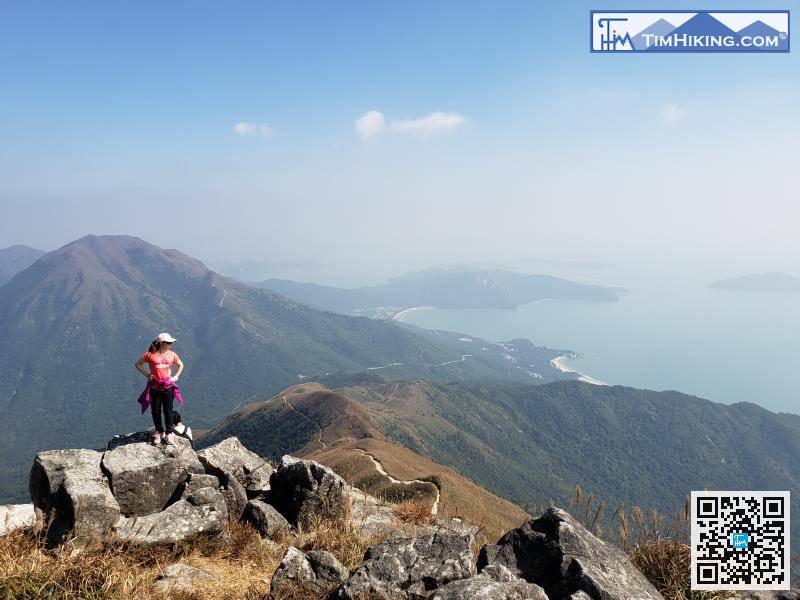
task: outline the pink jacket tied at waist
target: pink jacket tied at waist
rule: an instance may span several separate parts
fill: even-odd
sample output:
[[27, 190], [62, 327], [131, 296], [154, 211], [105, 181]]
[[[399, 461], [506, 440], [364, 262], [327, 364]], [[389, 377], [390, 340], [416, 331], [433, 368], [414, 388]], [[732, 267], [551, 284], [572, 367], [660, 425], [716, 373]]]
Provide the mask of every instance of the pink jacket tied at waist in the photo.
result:
[[148, 380], [145, 390], [143, 391], [138, 400], [143, 414], [151, 405], [150, 391], [151, 387], [157, 390], [166, 390], [172, 388], [174, 389], [174, 397], [182, 406], [184, 402], [178, 385], [174, 381], [168, 380]]

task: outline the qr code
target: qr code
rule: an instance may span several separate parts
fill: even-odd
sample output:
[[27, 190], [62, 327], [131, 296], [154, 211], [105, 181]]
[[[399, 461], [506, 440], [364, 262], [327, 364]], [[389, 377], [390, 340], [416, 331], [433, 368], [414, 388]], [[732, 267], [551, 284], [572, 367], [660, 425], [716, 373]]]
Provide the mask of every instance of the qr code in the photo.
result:
[[691, 590], [784, 590], [790, 588], [790, 504], [788, 491], [691, 491]]

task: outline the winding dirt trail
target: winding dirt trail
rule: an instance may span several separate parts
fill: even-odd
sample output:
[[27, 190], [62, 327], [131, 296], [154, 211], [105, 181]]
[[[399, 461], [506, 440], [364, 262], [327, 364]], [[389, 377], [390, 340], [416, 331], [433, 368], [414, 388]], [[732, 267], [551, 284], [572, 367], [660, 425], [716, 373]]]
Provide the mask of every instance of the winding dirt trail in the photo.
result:
[[[431, 510], [431, 515], [435, 517], [438, 513], [438, 509], [440, 500], [440, 492], [437, 486], [431, 482], [417, 479], [413, 480], [399, 480], [389, 474], [385, 469], [380, 461], [373, 455], [362, 449], [358, 449], [361, 454], [369, 459], [373, 464], [378, 472], [389, 479], [391, 483], [405, 485], [418, 484], [433, 485], [435, 492], [435, 498]], [[324, 451], [328, 446], [322, 439], [323, 431], [319, 424], [315, 422], [302, 412], [295, 408], [285, 395], [280, 396], [285, 404], [292, 410], [316, 426], [319, 430], [317, 440], [322, 446]]]
[[296, 409], [286, 397], [287, 396], [283, 395], [281, 397], [287, 406], [293, 411], [300, 415], [319, 429], [318, 437], [317, 441], [321, 444], [324, 451], [328, 447], [326, 443], [322, 440], [323, 431], [321, 426], [306, 415], [302, 412]]
[[440, 500], [440, 492], [437, 486], [431, 482], [416, 479], [414, 480], [399, 480], [390, 475], [385, 469], [380, 461], [373, 455], [362, 449], [359, 449], [360, 453], [371, 460], [378, 472], [388, 478], [393, 484], [403, 484], [408, 485], [417, 483], [433, 485], [435, 492], [435, 499], [431, 509], [431, 515], [435, 517], [438, 513], [438, 508]]

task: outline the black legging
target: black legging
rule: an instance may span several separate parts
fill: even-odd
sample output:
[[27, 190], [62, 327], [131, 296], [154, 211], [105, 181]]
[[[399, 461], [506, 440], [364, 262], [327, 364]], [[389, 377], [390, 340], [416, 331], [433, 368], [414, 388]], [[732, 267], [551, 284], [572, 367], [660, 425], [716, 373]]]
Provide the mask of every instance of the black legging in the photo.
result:
[[156, 431], [164, 434], [165, 430], [162, 424], [161, 412], [163, 407], [164, 418], [166, 424], [166, 433], [173, 433], [173, 414], [174, 388], [168, 388], [164, 390], [159, 390], [151, 386], [150, 392], [151, 404], [151, 412]]

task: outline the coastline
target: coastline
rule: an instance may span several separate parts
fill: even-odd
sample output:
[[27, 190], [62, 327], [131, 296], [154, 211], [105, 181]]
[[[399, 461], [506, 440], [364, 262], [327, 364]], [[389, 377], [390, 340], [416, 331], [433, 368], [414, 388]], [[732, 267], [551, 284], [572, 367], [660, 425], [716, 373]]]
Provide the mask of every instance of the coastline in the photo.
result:
[[436, 308], [431, 306], [416, 306], [418, 307], [413, 307], [402, 310], [398, 312], [392, 316], [392, 320], [397, 320], [402, 321], [403, 317], [407, 314], [414, 311], [429, 309]]
[[607, 386], [609, 384], [579, 372], [566, 365], [563, 361], [571, 357], [567, 355], [562, 355], [550, 360], [552, 366], [564, 373], [573, 373], [578, 375], [578, 380], [595, 385], [600, 385]]

